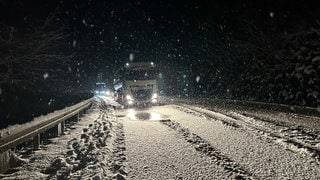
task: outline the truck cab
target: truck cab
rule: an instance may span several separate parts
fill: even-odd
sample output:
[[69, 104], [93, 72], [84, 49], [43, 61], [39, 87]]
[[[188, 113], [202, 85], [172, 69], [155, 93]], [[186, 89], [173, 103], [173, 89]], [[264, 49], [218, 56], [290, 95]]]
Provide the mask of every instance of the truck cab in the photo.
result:
[[132, 63], [126, 63], [123, 74], [122, 87], [123, 98], [122, 100], [125, 106], [146, 105], [153, 104], [153, 105], [157, 104], [158, 100], [158, 91], [157, 76], [157, 72], [155, 66], [153, 62], [134, 62]]

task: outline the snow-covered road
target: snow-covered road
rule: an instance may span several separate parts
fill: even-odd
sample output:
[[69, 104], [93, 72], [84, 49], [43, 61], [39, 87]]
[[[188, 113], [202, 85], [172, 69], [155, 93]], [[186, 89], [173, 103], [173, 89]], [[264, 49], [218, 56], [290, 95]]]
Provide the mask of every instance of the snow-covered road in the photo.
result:
[[201, 153], [198, 153], [194, 147], [183, 139], [179, 134], [160, 123], [155, 121], [139, 121], [141, 120], [134, 121], [127, 119], [124, 122], [124, 127], [126, 139], [126, 148], [128, 179], [205, 179], [209, 177], [216, 179], [226, 179], [231, 178], [229, 174], [224, 172], [224, 168], [214, 163], [210, 157], [205, 156]]
[[[41, 150], [28, 154], [25, 150], [17, 153], [16, 159], [21, 165], [10, 170], [8, 174], [1, 175], [0, 178], [7, 179], [23, 179], [28, 176], [37, 179], [172, 179], [320, 179], [320, 136], [317, 131], [301, 126], [295, 126], [291, 123], [285, 123], [292, 118], [292, 114], [288, 115], [282, 114], [281, 121], [276, 121], [270, 113], [269, 116], [224, 110], [216, 111], [188, 105], [167, 105], [136, 109], [119, 109], [115, 111], [106, 105], [112, 103], [109, 98], [101, 102], [97, 100], [90, 113], [86, 114], [78, 124], [71, 126], [70, 130], [66, 131], [66, 135], [51, 140], [49, 144], [43, 145]], [[313, 124], [317, 117], [312, 117]]]
[[[184, 107], [172, 105], [167, 105], [138, 110], [126, 110], [124, 114], [128, 114], [123, 118], [126, 139], [128, 171], [130, 179], [161, 179], [161, 177], [172, 179], [176, 179], [178, 174], [183, 179], [231, 179], [235, 178], [258, 179], [320, 179], [319, 153], [319, 137], [314, 136], [313, 143], [309, 143], [311, 132], [309, 137], [303, 137], [290, 131], [281, 134], [277, 125], [268, 127], [262, 122], [255, 121], [251, 118], [244, 117], [240, 120], [233, 117], [199, 108], [193, 107], [194, 110]], [[299, 144], [288, 141], [287, 136], [291, 136], [289, 140], [293, 141], [295, 136], [303, 143]], [[244, 119], [252, 121], [244, 123]], [[214, 115], [209, 118], [208, 113]], [[284, 125], [280, 126], [284, 129]]]
[[[207, 117], [202, 115], [205, 110], [197, 112], [185, 108], [174, 106], [165, 106], [158, 109], [156, 107], [155, 111], [160, 113], [171, 112], [172, 116], [170, 118], [173, 122], [197, 135], [203, 139], [215, 149], [222, 154], [238, 164], [238, 166], [243, 167], [248, 173], [253, 175], [253, 177], [260, 179], [318, 179], [320, 175], [319, 161], [311, 156], [308, 152], [304, 153], [306, 147], [292, 147], [292, 144], [286, 144], [284, 139], [276, 139], [270, 134], [264, 132], [262, 128], [257, 128], [255, 129], [250, 126], [244, 126], [241, 121], [234, 119], [231, 121], [231, 118], [218, 113], [214, 113], [216, 116]], [[232, 123], [226, 123], [229, 119]], [[270, 132], [276, 133], [272, 129]], [[250, 125], [254, 125], [253, 121]]]

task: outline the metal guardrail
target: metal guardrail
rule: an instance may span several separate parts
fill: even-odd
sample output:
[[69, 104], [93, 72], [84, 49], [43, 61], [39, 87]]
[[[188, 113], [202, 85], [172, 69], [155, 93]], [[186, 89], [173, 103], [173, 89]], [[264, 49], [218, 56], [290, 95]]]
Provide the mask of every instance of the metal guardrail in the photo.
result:
[[36, 136], [47, 131], [48, 130], [59, 125], [61, 123], [70, 118], [75, 116], [79, 113], [87, 108], [92, 104], [93, 98], [84, 101], [70, 107], [68, 107], [64, 109], [41, 117], [41, 121], [37, 122], [38, 121], [31, 122], [31, 125], [27, 123], [27, 127], [21, 126], [19, 126], [19, 130], [15, 129], [13, 129], [14, 131], [8, 135], [0, 138], [0, 153], [2, 153], [8, 150], [17, 146], [22, 143], [29, 141]]

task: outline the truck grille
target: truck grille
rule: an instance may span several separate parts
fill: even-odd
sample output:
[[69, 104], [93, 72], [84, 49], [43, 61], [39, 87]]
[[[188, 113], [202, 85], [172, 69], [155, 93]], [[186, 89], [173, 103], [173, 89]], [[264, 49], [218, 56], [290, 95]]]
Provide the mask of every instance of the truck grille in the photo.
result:
[[132, 90], [132, 94], [134, 98], [134, 99], [139, 100], [144, 100], [151, 99], [152, 95], [152, 89], [134, 89]]

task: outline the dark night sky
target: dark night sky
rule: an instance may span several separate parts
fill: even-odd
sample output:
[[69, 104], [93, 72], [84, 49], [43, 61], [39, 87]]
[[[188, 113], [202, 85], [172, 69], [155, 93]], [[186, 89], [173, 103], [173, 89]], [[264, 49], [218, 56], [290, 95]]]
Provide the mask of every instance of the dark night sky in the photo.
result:
[[[64, 0], [57, 1], [53, 0], [35, 0], [31, 1], [15, 0], [1, 0], [0, 5], [0, 22], [17, 27], [20, 34], [27, 30], [30, 21], [34, 22], [45, 17], [59, 6], [59, 12], [57, 23], [68, 27], [65, 33], [70, 35], [67, 42], [76, 54], [76, 61], [81, 63], [81, 71], [86, 77], [95, 76], [97, 71], [112, 72], [127, 61], [130, 53], [134, 53], [137, 60], [150, 60], [165, 64], [178, 64], [182, 65], [191, 64], [197, 60], [196, 53], [192, 51], [192, 43], [202, 37], [206, 38], [207, 34], [213, 34], [227, 43], [227, 39], [237, 39], [246, 40], [246, 33], [238, 24], [244, 20], [252, 23], [267, 34], [282, 34], [297, 29], [296, 24], [301, 22], [312, 25], [316, 22], [314, 18], [318, 17], [317, 6], [310, 1], [297, 0], [293, 1], [288, 0], [242, 1], [226, 1], [220, 0], [216, 1], [206, 0], [174, 0], [152, 1], [147, 0], [133, 1], [124, 0], [104, 1], [92, 0], [84, 1], [72, 0], [68, 1]], [[213, 25], [214, 33], [204, 27], [208, 24]]]

